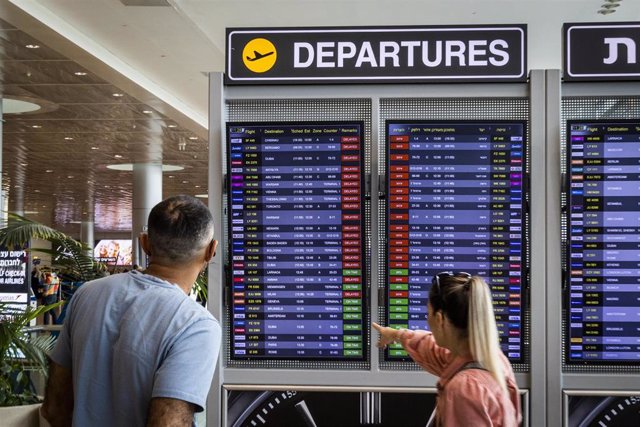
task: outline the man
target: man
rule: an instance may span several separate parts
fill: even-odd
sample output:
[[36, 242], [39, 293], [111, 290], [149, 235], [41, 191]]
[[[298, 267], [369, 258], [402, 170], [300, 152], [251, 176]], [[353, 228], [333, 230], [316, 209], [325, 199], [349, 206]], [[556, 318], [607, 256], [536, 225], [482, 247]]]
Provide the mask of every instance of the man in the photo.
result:
[[198, 275], [215, 254], [217, 243], [213, 238], [213, 222], [211, 214], [204, 204], [190, 196], [177, 196], [166, 199], [153, 208], [148, 218], [148, 234], [140, 234], [140, 245], [149, 257], [149, 265], [146, 270], [114, 275], [84, 284], [75, 294], [70, 303], [64, 326], [51, 357], [50, 374], [42, 413], [52, 426], [155, 426], [192, 426], [194, 412], [203, 411], [217, 361], [221, 340], [221, 327], [212, 315], [188, 296], [192, 286]]

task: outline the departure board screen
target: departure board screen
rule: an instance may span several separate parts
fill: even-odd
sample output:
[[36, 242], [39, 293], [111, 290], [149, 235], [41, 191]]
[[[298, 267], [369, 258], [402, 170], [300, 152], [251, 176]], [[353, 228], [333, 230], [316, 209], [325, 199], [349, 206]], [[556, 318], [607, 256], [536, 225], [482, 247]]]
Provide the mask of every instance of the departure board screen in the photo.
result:
[[236, 359], [278, 359], [365, 360], [365, 326], [367, 305], [364, 242], [363, 172], [364, 135], [362, 122], [342, 123], [227, 123], [229, 181], [229, 205], [232, 303], [231, 358]]
[[[404, 122], [386, 121], [388, 186], [387, 191], [388, 250], [387, 257], [387, 302], [388, 326], [412, 329], [428, 329], [426, 318], [428, 293], [433, 275], [444, 271], [465, 272], [483, 277], [491, 286], [502, 349], [512, 362], [522, 361], [523, 296], [526, 262], [525, 227], [525, 186], [526, 122]], [[385, 356], [386, 360], [401, 360], [408, 357], [400, 345], [389, 346]]]
[[567, 263], [568, 267], [566, 296], [569, 333], [567, 359], [569, 363], [586, 364], [637, 363], [640, 359], [640, 258], [640, 120], [633, 122], [568, 121], [567, 126], [567, 178], [568, 234]]

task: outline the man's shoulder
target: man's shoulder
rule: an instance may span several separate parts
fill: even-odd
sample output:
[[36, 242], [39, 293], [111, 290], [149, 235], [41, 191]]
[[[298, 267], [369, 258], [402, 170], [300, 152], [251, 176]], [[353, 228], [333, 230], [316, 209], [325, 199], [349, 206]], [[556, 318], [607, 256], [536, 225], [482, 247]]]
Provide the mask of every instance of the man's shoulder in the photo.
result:
[[128, 280], [127, 274], [117, 274], [94, 279], [86, 282], [79, 286], [78, 291], [77, 289], [76, 294], [81, 294], [89, 292], [95, 292], [99, 289], [104, 289], [105, 286], [115, 285], [127, 280]]
[[210, 321], [219, 324], [218, 320], [201, 304], [193, 300], [190, 297], [186, 296], [183, 304], [181, 304], [183, 311], [187, 313], [194, 321]]

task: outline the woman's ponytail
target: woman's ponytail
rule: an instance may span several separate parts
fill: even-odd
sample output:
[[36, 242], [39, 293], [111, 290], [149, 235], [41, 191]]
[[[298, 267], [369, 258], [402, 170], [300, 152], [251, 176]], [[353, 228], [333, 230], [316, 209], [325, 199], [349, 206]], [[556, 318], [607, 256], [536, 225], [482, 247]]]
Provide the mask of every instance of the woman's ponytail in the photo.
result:
[[501, 362], [501, 351], [490, 290], [486, 282], [481, 278], [477, 276], [473, 276], [468, 283], [469, 288], [468, 293], [468, 331], [470, 350], [474, 358], [483, 368], [487, 369], [502, 387], [507, 390], [506, 382], [503, 365]]

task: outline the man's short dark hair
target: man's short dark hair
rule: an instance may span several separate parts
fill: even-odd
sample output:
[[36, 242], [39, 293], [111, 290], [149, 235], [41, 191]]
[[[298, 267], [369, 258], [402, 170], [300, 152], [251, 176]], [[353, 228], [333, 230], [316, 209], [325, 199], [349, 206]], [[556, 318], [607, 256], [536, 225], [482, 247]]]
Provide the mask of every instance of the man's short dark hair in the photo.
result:
[[210, 211], [201, 201], [194, 197], [186, 195], [179, 195], [165, 199], [154, 207], [149, 214], [148, 223], [148, 233], [151, 250], [151, 256], [165, 258], [175, 262], [188, 262], [213, 240], [213, 219]]

